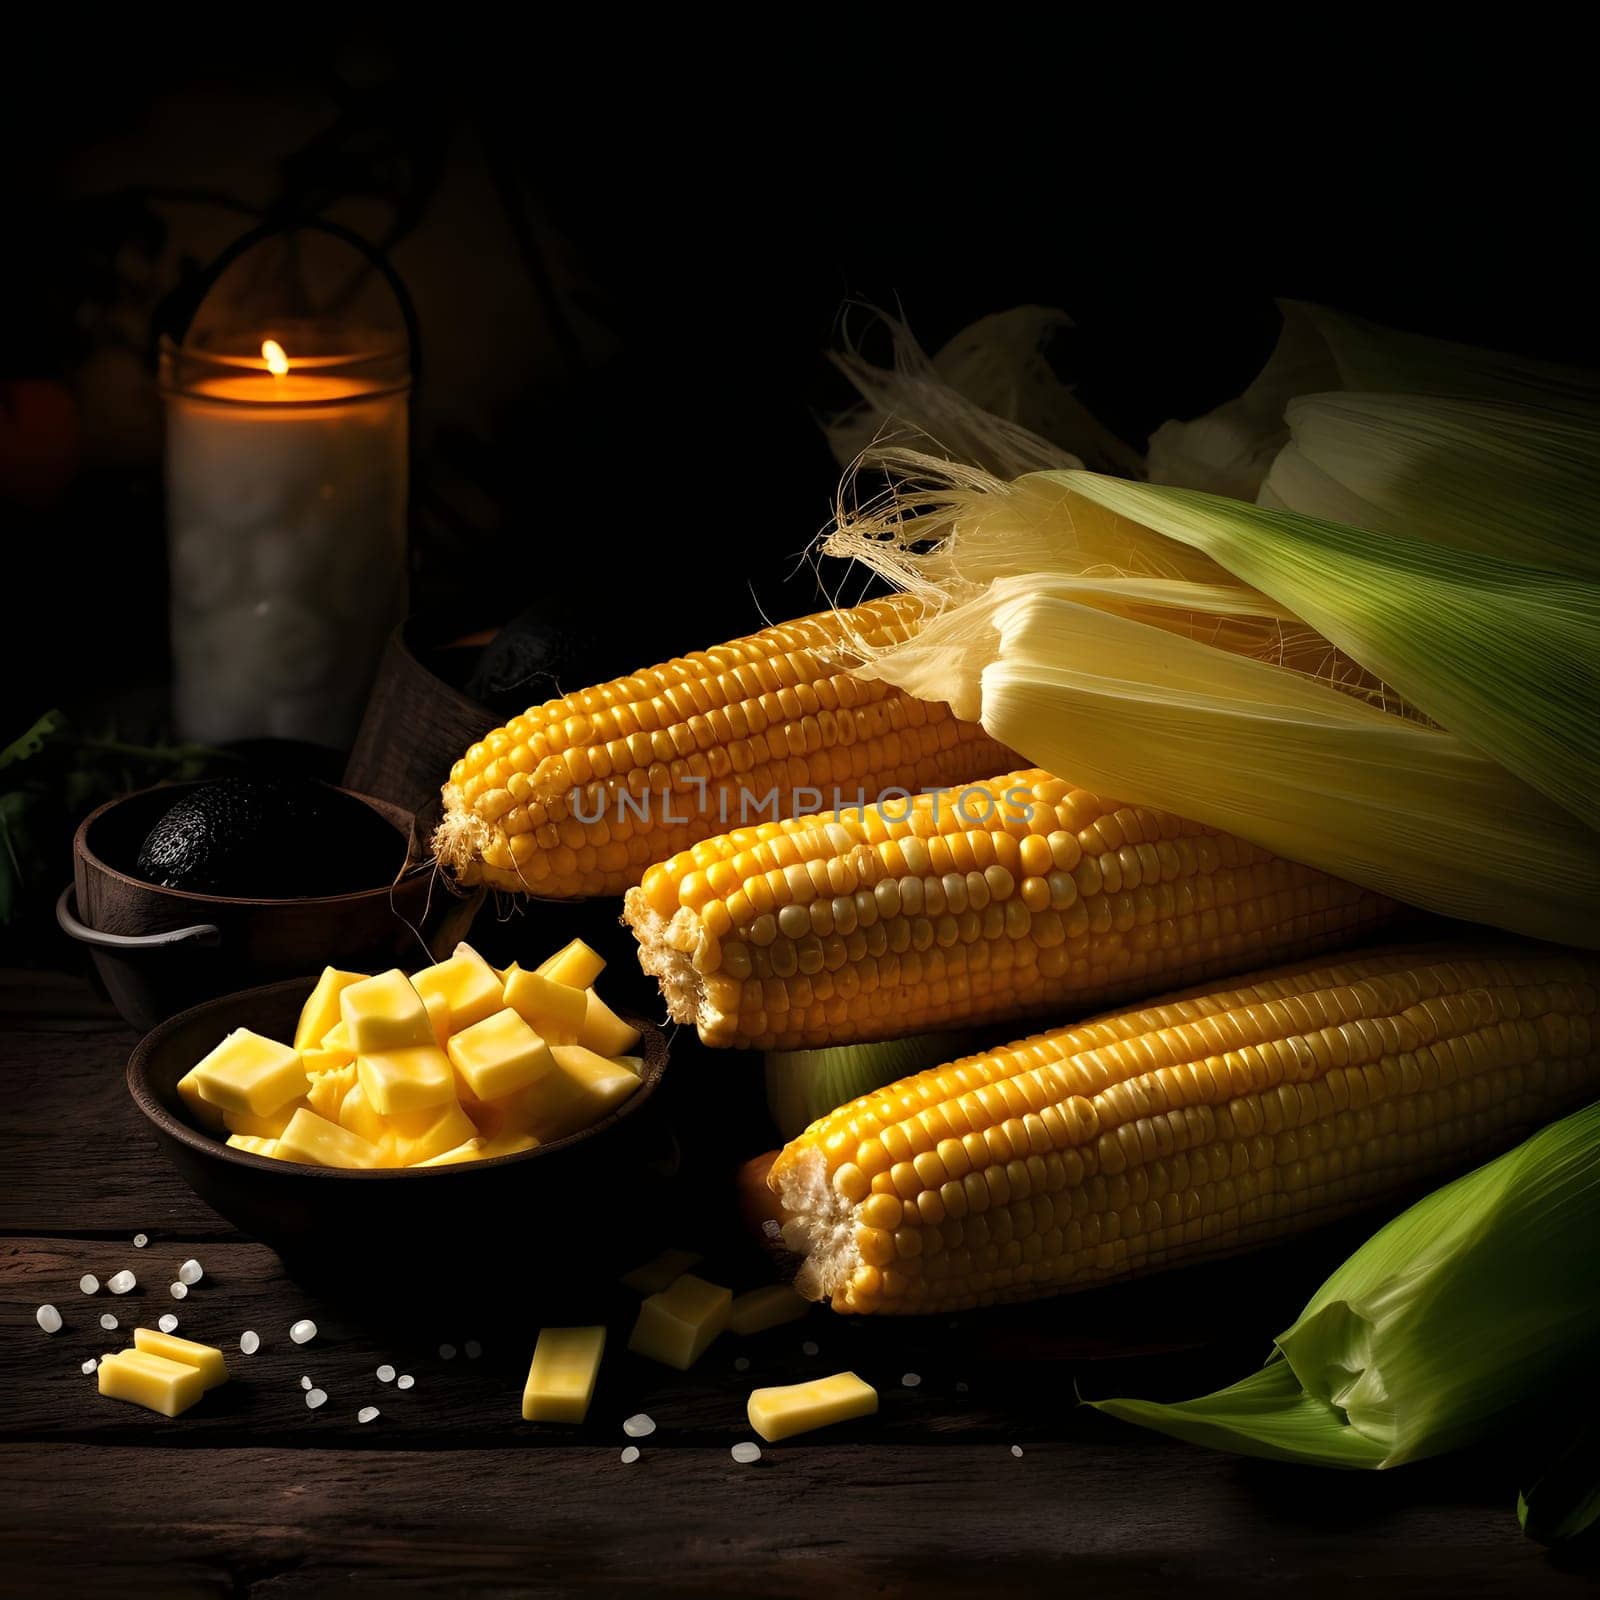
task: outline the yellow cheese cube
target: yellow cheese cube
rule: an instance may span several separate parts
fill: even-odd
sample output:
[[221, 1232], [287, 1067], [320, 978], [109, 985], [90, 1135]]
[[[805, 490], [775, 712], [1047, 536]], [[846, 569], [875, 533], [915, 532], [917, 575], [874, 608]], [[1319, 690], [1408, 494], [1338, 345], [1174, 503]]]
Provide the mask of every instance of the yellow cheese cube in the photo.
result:
[[381, 1146], [389, 1131], [388, 1122], [372, 1106], [359, 1080], [342, 1097], [336, 1116], [328, 1119], [371, 1143]]
[[229, 1375], [221, 1349], [147, 1328], [134, 1328], [133, 1333], [135, 1349], [195, 1368], [199, 1373], [205, 1390], [227, 1381]]
[[348, 1027], [342, 1020], [323, 1036], [320, 1047], [324, 1050], [340, 1053], [350, 1060], [354, 1060], [355, 1052]]
[[314, 1046], [300, 1051], [302, 1062], [308, 1079], [313, 1081], [318, 1077], [353, 1064], [355, 1057], [353, 1051], [347, 1048], [327, 1048]]
[[578, 1042], [602, 1056], [613, 1058], [627, 1054], [640, 1039], [640, 1032], [618, 1017], [591, 988], [586, 991], [586, 1007], [585, 1018]]
[[443, 1105], [456, 1098], [453, 1071], [445, 1053], [431, 1043], [357, 1055], [358, 1079], [369, 1103], [379, 1114], [386, 1116]]
[[747, 1404], [747, 1417], [753, 1429], [764, 1439], [770, 1442], [828, 1425], [876, 1413], [879, 1399], [875, 1390], [852, 1372], [844, 1372], [794, 1385], [753, 1390]]
[[358, 1056], [434, 1043], [433, 1028], [420, 995], [403, 972], [394, 969], [346, 987], [340, 995], [341, 1020], [348, 1031], [349, 1043]]
[[319, 1074], [310, 1083], [305, 1099], [312, 1110], [327, 1120], [337, 1121], [345, 1098], [357, 1084], [356, 1068], [353, 1059], [346, 1064]]
[[307, 1109], [296, 1112], [277, 1144], [277, 1158], [319, 1166], [354, 1169], [376, 1168], [384, 1164], [382, 1151], [371, 1142]]
[[573, 939], [560, 951], [542, 963], [535, 969], [538, 975], [578, 989], [586, 989], [594, 983], [606, 965], [606, 961], [581, 939]]
[[778, 1284], [747, 1292], [734, 1298], [730, 1309], [729, 1329], [736, 1334], [748, 1335], [796, 1320], [806, 1315], [812, 1305], [787, 1285]]
[[440, 1154], [419, 1162], [411, 1163], [415, 1167], [437, 1167], [470, 1162], [481, 1158], [481, 1154], [485, 1141], [478, 1137], [473, 1137], [459, 1145]]
[[458, 1104], [453, 1101], [444, 1106], [419, 1112], [403, 1114], [390, 1119], [390, 1130], [393, 1134], [396, 1163], [401, 1166], [416, 1165], [477, 1137], [477, 1129]]
[[442, 993], [434, 992], [423, 996], [424, 1004], [431, 1025], [434, 1041], [441, 1049], [445, 1047], [454, 1027], [450, 1003]]
[[585, 991], [558, 982], [543, 976], [514, 968], [509, 972], [504, 988], [504, 1005], [513, 1009], [549, 1044], [576, 1044], [583, 1029], [587, 1006]]
[[592, 1397], [607, 1333], [603, 1326], [564, 1328], [545, 1328], [540, 1331], [521, 1403], [523, 1420], [580, 1423], [585, 1419]]
[[449, 1059], [476, 1099], [483, 1101], [497, 1100], [519, 1092], [556, 1068], [546, 1041], [514, 1010], [506, 1007], [451, 1036], [447, 1048]]
[[426, 1002], [430, 994], [441, 996], [448, 1005], [455, 1032], [468, 1027], [497, 1011], [504, 1005], [502, 981], [478, 953], [462, 942], [447, 960], [417, 972], [410, 981]]
[[727, 1325], [732, 1299], [731, 1290], [709, 1283], [693, 1274], [682, 1274], [666, 1289], [644, 1300], [628, 1344], [629, 1350], [681, 1370], [688, 1370]]
[[366, 978], [367, 974], [341, 971], [327, 966], [301, 1011], [294, 1036], [294, 1046], [298, 1051], [319, 1044], [327, 1033], [340, 1022], [340, 995], [345, 988]]
[[274, 1158], [277, 1153], [277, 1139], [240, 1134], [234, 1134], [227, 1137], [226, 1144], [230, 1147], [263, 1157]]
[[191, 1069], [176, 1083], [176, 1089], [196, 1123], [210, 1132], [225, 1132], [221, 1111], [205, 1100], [200, 1093], [196, 1067]]
[[194, 1367], [137, 1349], [128, 1349], [104, 1358], [98, 1369], [98, 1387], [100, 1395], [134, 1403], [169, 1417], [175, 1417], [196, 1403], [204, 1392], [205, 1385], [200, 1372]]
[[259, 1117], [251, 1114], [225, 1110], [222, 1114], [224, 1125], [230, 1133], [273, 1139], [280, 1137], [296, 1109], [308, 1103], [307, 1097], [303, 1096], [287, 1103], [268, 1115]]
[[200, 1096], [221, 1110], [265, 1116], [288, 1102], [302, 1097], [308, 1085], [299, 1055], [293, 1048], [241, 1028], [229, 1035], [195, 1067], [194, 1074]]
[[679, 1249], [666, 1249], [648, 1261], [622, 1275], [618, 1281], [642, 1296], [654, 1294], [663, 1290], [702, 1259], [701, 1254]]
[[639, 1088], [639, 1079], [631, 1072], [578, 1045], [550, 1047], [555, 1067], [527, 1088], [499, 1103], [506, 1109], [504, 1127], [533, 1134], [548, 1143], [596, 1123]]

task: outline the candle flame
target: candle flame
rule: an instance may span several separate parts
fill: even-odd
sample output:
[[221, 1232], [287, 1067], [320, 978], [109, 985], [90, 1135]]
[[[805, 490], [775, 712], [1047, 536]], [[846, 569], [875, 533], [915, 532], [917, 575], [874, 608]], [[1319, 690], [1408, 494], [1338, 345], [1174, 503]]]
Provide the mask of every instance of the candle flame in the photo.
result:
[[277, 377], [285, 376], [289, 369], [289, 360], [282, 346], [276, 340], [266, 339], [261, 346], [261, 352], [270, 373]]

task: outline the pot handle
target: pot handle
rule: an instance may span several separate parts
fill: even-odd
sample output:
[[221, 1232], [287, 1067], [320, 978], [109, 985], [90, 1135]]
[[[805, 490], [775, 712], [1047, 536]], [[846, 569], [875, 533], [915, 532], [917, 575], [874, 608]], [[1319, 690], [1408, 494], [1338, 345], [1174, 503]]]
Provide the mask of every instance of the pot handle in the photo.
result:
[[74, 885], [68, 884], [56, 901], [56, 919], [63, 932], [76, 941], [95, 947], [118, 950], [152, 950], [182, 944], [193, 944], [200, 947], [215, 947], [221, 943], [221, 930], [214, 924], [201, 924], [144, 935], [119, 935], [98, 931], [79, 921], [73, 905]]

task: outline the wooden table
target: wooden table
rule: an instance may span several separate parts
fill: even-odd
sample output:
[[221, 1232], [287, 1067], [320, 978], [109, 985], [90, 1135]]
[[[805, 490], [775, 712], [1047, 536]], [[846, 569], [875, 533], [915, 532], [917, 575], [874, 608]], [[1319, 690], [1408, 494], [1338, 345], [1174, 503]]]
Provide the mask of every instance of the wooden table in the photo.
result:
[[[1498, 1451], [1376, 1475], [1321, 1473], [1214, 1455], [1120, 1425], [1074, 1403], [1074, 1392], [1179, 1395], [1244, 1373], [1350, 1241], [1332, 1238], [1194, 1274], [1018, 1310], [916, 1323], [833, 1318], [827, 1311], [744, 1342], [725, 1338], [686, 1376], [623, 1354], [630, 1304], [618, 1289], [609, 1356], [589, 1423], [578, 1429], [523, 1424], [517, 1405], [534, 1329], [461, 1325], [447, 1297], [415, 1294], [403, 1316], [319, 1301], [287, 1277], [276, 1257], [199, 1203], [167, 1167], [124, 1090], [123, 1069], [133, 1037], [82, 980], [45, 973], [0, 973], [0, 1245], [5, 1265], [0, 1313], [0, 1592], [19, 1594], [295, 1595], [391, 1584], [408, 1594], [561, 1593], [584, 1587], [646, 1595], [927, 1595], [1047, 1590], [1130, 1595], [1393, 1592], [1458, 1596], [1594, 1592], [1594, 1557], [1553, 1557], [1520, 1536], [1512, 1511], [1516, 1479]], [[172, 1310], [185, 1334], [225, 1345], [236, 1380], [175, 1422], [100, 1398], [80, 1362], [127, 1342], [98, 1325], [107, 1312], [129, 1327]], [[754, 1467], [733, 1462], [748, 1387], [850, 1366], [881, 1388], [877, 1418], [772, 1447]], [[141, 1280], [134, 1295], [84, 1297], [77, 1280], [129, 1267]], [[621, 1463], [622, 1419], [643, 1410], [658, 1424], [633, 1466]], [[180, 1305], [166, 1289], [185, 1257], [201, 1260], [206, 1277]], [[33, 1320], [44, 1301], [60, 1307], [67, 1327], [52, 1339]], [[316, 1342], [296, 1347], [286, 1331], [302, 1315], [318, 1322]], [[406, 1393], [374, 1377], [384, 1361], [416, 1377]], [[303, 1373], [331, 1396], [315, 1413], [304, 1405]], [[527, 1232], [532, 1262], [542, 1218], [494, 1222]], [[238, 1334], [258, 1330], [260, 1354], [239, 1356]], [[370, 1403], [382, 1416], [362, 1426], [355, 1413]]]

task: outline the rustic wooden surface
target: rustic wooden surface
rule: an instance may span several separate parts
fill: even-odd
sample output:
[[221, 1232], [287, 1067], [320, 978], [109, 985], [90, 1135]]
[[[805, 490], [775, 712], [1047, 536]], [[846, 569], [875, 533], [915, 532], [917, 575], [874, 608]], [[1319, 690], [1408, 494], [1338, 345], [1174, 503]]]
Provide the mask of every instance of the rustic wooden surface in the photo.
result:
[[[400, 1311], [320, 1297], [288, 1278], [277, 1258], [201, 1205], [163, 1163], [122, 1085], [131, 1035], [78, 978], [0, 974], [0, 1540], [5, 1594], [295, 1595], [396, 1586], [405, 1594], [613, 1592], [926, 1595], [1066, 1590], [1125, 1595], [1392, 1592], [1462, 1595], [1593, 1593], [1594, 1554], [1553, 1557], [1520, 1536], [1511, 1510], [1516, 1478], [1502, 1450], [1371, 1476], [1312, 1473], [1192, 1449], [1119, 1425], [1075, 1404], [1074, 1384], [1085, 1393], [1179, 1394], [1242, 1374], [1350, 1241], [1337, 1237], [1210, 1271], [1004, 1313], [912, 1323], [811, 1317], [747, 1341], [725, 1338], [686, 1376], [624, 1353], [632, 1298], [616, 1287], [601, 1296], [613, 1343], [589, 1422], [581, 1430], [522, 1424], [517, 1403], [536, 1322], [519, 1308], [546, 1218], [518, 1218], [502, 1314], [463, 1313], [448, 1287], [397, 1286]], [[125, 1329], [172, 1310], [183, 1334], [224, 1345], [236, 1379], [177, 1422], [100, 1399], [80, 1362], [126, 1343]], [[748, 1388], [850, 1365], [881, 1387], [879, 1417], [772, 1447], [753, 1468], [732, 1462]], [[83, 1297], [77, 1279], [128, 1267], [140, 1277], [133, 1295]], [[621, 1464], [622, 1419], [643, 1409], [658, 1423], [635, 1465]], [[190, 1254], [207, 1274], [182, 1304], [165, 1287]], [[50, 1300], [67, 1322], [53, 1339], [37, 1330], [33, 1309]], [[306, 1314], [320, 1327], [313, 1344], [293, 1346], [286, 1330]], [[374, 1376], [386, 1360], [417, 1379], [404, 1393]], [[303, 1404], [302, 1373], [331, 1396], [316, 1413]], [[749, 1274], [730, 1240], [717, 1269]], [[263, 1339], [253, 1359], [236, 1352], [245, 1327]], [[366, 1426], [355, 1415], [370, 1403], [383, 1414]]]

